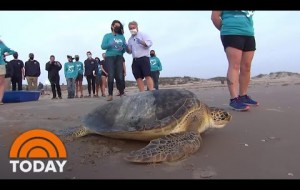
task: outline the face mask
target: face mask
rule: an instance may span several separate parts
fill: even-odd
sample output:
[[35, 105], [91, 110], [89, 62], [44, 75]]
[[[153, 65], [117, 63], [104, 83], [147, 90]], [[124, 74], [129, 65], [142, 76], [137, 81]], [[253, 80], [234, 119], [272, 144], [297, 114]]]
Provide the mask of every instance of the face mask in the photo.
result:
[[32, 56], [30, 56], [29, 59], [32, 60], [35, 58]]
[[120, 34], [121, 30], [121, 28], [119, 27], [114, 27], [114, 32], [118, 34]]
[[76, 61], [79, 61], [79, 58], [75, 58]]
[[150, 56], [153, 57], [156, 55], [151, 53]]
[[136, 35], [137, 33], [137, 29], [133, 29], [131, 31], [130, 29], [130, 33], [133, 35]]

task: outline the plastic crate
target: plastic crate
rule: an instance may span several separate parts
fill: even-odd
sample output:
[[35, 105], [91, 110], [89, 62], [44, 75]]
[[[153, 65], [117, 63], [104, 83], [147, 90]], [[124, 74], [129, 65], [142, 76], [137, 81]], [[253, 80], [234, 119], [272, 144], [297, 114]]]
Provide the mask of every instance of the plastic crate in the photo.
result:
[[40, 95], [40, 91], [5, 91], [4, 94], [3, 100], [1, 100], [5, 103], [13, 103], [22, 102], [33, 101], [37, 101], [39, 99]]

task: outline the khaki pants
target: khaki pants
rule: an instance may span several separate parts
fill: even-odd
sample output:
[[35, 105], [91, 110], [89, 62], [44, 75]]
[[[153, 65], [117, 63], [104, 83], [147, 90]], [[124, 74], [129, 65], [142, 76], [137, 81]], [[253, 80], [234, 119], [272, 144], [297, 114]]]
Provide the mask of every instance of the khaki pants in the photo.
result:
[[5, 78], [5, 86], [4, 90], [7, 91], [11, 90], [11, 78], [9, 77], [10, 78]]
[[28, 85], [28, 90], [37, 90], [37, 84], [38, 80], [37, 82], [38, 77], [27, 77], [29, 76], [26, 77]]

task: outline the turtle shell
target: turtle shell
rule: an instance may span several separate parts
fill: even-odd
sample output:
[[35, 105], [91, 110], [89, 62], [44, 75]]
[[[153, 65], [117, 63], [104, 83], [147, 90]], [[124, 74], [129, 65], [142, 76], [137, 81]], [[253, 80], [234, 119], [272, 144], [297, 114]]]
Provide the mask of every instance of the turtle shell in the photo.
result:
[[155, 130], [157, 134], [163, 131], [168, 135], [168, 130], [172, 130], [179, 122], [181, 118], [190, 112], [190, 110], [198, 107], [202, 104], [192, 92], [182, 89], [159, 89], [161, 90], [147, 91], [143, 92], [113, 100], [113, 101], [100, 106], [89, 113], [83, 118], [83, 122], [87, 128], [96, 133], [100, 134], [118, 132], [133, 132], [148, 131]]

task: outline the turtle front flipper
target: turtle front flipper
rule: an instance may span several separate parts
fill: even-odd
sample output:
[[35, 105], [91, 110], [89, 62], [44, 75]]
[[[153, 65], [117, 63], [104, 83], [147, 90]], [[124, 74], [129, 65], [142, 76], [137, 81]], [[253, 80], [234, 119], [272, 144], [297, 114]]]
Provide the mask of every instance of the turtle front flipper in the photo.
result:
[[168, 162], [179, 160], [186, 157], [191, 154], [195, 153], [200, 147], [202, 141], [201, 138], [200, 133], [192, 131], [187, 132], [177, 133], [168, 135], [161, 138], [152, 140], [147, 146], [139, 150], [129, 153], [124, 159], [131, 162], [142, 163]]
[[59, 137], [66, 140], [73, 140], [75, 138], [81, 137], [91, 133], [89, 129], [86, 127], [81, 125], [79, 126], [78, 126], [70, 128], [64, 129], [59, 131], [57, 135], [61, 136]]

